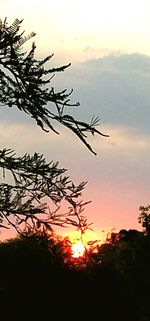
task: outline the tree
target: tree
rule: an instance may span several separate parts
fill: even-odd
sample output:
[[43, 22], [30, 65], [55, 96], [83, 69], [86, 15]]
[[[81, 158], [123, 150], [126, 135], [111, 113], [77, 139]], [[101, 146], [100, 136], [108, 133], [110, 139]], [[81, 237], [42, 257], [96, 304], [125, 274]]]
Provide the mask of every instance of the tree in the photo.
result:
[[146, 234], [149, 235], [150, 235], [150, 205], [146, 205], [148, 206], [140, 206], [139, 209], [140, 213], [138, 219], [138, 221], [141, 225], [142, 223], [142, 227], [144, 228]]
[[[35, 152], [33, 155], [26, 154], [22, 156], [16, 156], [16, 153], [12, 150], [6, 148], [0, 151], [0, 167], [2, 171], [3, 180], [0, 185], [0, 226], [8, 228], [8, 225], [13, 225], [20, 233], [23, 223], [30, 227], [38, 228], [42, 225], [51, 230], [53, 225], [65, 226], [70, 224], [78, 228], [83, 232], [88, 226], [87, 219], [82, 213], [84, 206], [89, 202], [84, 202], [79, 199], [86, 183], [85, 182], [75, 185], [65, 174], [66, 170], [58, 167], [59, 163], [51, 161], [47, 163], [45, 157]], [[26, 41], [35, 36], [33, 32], [27, 36], [24, 36], [24, 32], [19, 33], [22, 20], [15, 19], [12, 25], [8, 26], [7, 19], [3, 20], [5, 21], [0, 20], [0, 106], [12, 108], [16, 107], [30, 116], [42, 130], [46, 132], [51, 131], [59, 135], [58, 130], [54, 125], [56, 122], [70, 129], [83, 143], [92, 153], [96, 154], [93, 150], [87, 139], [87, 134], [107, 136], [100, 132], [97, 128], [99, 121], [98, 117], [93, 118], [89, 123], [75, 119], [72, 115], [66, 112], [66, 107], [77, 107], [79, 103], [71, 104], [70, 97], [72, 91], [65, 89], [58, 92], [51, 86], [51, 81], [55, 73], [62, 72], [71, 65], [70, 64], [54, 68], [46, 68], [45, 64], [50, 61], [53, 56], [52, 54], [42, 60], [35, 59], [35, 51], [36, 47], [33, 41], [31, 50], [27, 53], [22, 51], [22, 46]], [[61, 209], [61, 205], [63, 201], [68, 205], [66, 211], [62, 213]], [[11, 181], [8, 180], [7, 172], [11, 172]]]

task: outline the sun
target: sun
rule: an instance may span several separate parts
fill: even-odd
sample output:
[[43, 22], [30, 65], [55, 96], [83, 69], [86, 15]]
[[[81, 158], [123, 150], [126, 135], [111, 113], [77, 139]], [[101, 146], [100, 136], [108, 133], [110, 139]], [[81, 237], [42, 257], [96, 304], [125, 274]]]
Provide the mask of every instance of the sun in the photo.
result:
[[78, 242], [77, 242], [71, 246], [72, 256], [74, 258], [78, 258], [83, 256], [85, 252], [85, 248], [84, 245], [80, 239]]
[[[93, 231], [89, 230], [88, 230], [83, 234], [82, 235], [82, 242], [85, 248], [89, 248], [88, 247], [89, 242], [95, 241], [102, 243], [104, 238], [104, 237], [101, 232], [100, 234], [99, 232], [99, 234]], [[81, 235], [80, 231], [75, 230], [73, 231], [68, 231], [63, 234], [64, 237], [69, 237], [69, 239], [73, 245], [74, 244], [78, 243], [78, 241], [81, 241]]]
[[75, 263], [76, 261], [76, 259], [82, 260], [87, 259], [88, 255], [88, 253], [97, 251], [96, 250], [96, 246], [101, 244], [103, 240], [101, 232], [101, 240], [97, 237], [99, 236], [96, 232], [88, 230], [83, 234], [82, 233], [82, 238], [80, 231], [76, 230], [72, 231], [68, 231], [63, 234], [63, 237], [69, 238], [68, 239], [70, 243], [70, 249], [69, 251], [70, 255], [70, 259], [75, 259]]

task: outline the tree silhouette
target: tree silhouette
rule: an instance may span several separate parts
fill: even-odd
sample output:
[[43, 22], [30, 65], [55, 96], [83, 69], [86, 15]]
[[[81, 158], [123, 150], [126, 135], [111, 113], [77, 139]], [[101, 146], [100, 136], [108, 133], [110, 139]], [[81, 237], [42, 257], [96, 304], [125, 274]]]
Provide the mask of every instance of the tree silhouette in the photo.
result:
[[[0, 273], [3, 277], [0, 280], [0, 297], [0, 301], [1, 306], [9, 307], [10, 319], [22, 316], [22, 311], [24, 311], [23, 316], [23, 320], [39, 320], [47, 318], [47, 314], [54, 314], [56, 321], [63, 317], [69, 321], [71, 316], [74, 319], [92, 320], [98, 318], [105, 320], [120, 321], [120, 316], [122, 321], [144, 321], [137, 317], [137, 312], [134, 316], [133, 311], [132, 293], [128, 292], [127, 281], [124, 280], [118, 270], [117, 266], [122, 263], [113, 251], [113, 245], [110, 251], [103, 247], [96, 253], [88, 253], [93, 256], [88, 260], [76, 258], [76, 263], [70, 256], [70, 245], [68, 239], [63, 239], [41, 232], [35, 233], [31, 232], [23, 234], [14, 239], [0, 243]], [[112, 253], [115, 259], [112, 262]], [[126, 261], [126, 268], [129, 266]], [[17, 305], [17, 309], [12, 308]], [[103, 263], [99, 260], [100, 256]], [[3, 299], [3, 306], [1, 303]]]
[[138, 219], [138, 221], [141, 225], [142, 223], [142, 227], [144, 228], [146, 234], [149, 235], [150, 235], [150, 205], [146, 205], [148, 206], [140, 206], [139, 209], [140, 213]]
[[[35, 152], [33, 155], [26, 154], [22, 156], [17, 156], [13, 150], [6, 148], [0, 151], [0, 167], [2, 170], [3, 181], [0, 185], [0, 226], [8, 228], [8, 225], [13, 225], [20, 233], [23, 223], [31, 227], [38, 228], [44, 224], [46, 228], [52, 229], [52, 225], [66, 226], [70, 224], [78, 228], [83, 232], [88, 226], [87, 220], [82, 213], [84, 206], [88, 203], [78, 200], [84, 188], [85, 182], [76, 185], [64, 174], [66, 170], [58, 166], [58, 162], [51, 162], [47, 163], [45, 157]], [[71, 104], [70, 97], [72, 91], [65, 89], [57, 92], [51, 85], [51, 81], [55, 73], [62, 72], [71, 65], [70, 64], [54, 68], [46, 68], [45, 64], [50, 61], [53, 55], [50, 55], [42, 60], [35, 59], [35, 44], [33, 41], [31, 50], [28, 52], [23, 52], [22, 47], [26, 41], [35, 36], [33, 32], [24, 37], [24, 32], [20, 32], [20, 27], [22, 20], [15, 19], [12, 25], [9, 26], [6, 18], [4, 21], [0, 20], [0, 106], [12, 108], [16, 107], [30, 116], [43, 131], [47, 132], [52, 131], [59, 135], [54, 123], [59, 123], [72, 131], [92, 153], [97, 154], [93, 150], [87, 139], [88, 133], [93, 135], [98, 134], [107, 137], [95, 127], [99, 124], [99, 117], [93, 117], [89, 123], [75, 119], [72, 115], [66, 112], [66, 108], [78, 107], [79, 103]], [[65, 212], [60, 212], [63, 200], [66, 204]], [[8, 179], [8, 172], [11, 172], [11, 179]]]

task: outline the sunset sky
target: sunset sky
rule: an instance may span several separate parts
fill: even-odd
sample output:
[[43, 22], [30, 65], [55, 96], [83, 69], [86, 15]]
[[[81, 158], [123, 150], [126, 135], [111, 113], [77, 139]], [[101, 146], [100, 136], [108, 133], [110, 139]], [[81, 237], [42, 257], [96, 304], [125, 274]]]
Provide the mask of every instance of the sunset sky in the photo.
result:
[[[51, 62], [51, 66], [57, 66], [63, 64], [71, 63], [71, 67], [61, 74], [57, 74], [53, 81], [53, 86], [59, 89], [68, 88], [73, 88], [72, 102], [80, 101], [80, 106], [74, 113], [76, 117], [88, 121], [95, 115], [100, 117], [101, 123], [99, 129], [111, 137], [107, 138], [98, 137], [90, 138], [90, 142], [97, 155], [95, 156], [87, 150], [79, 140], [66, 130], [61, 127], [61, 133], [59, 137], [54, 134], [45, 134], [26, 116], [17, 111], [0, 110], [0, 128], [1, 146], [15, 149], [18, 154], [36, 151], [45, 155], [48, 160], [60, 161], [60, 166], [68, 169], [68, 174], [75, 182], [88, 181], [84, 194], [83, 199], [93, 201], [86, 207], [85, 214], [89, 221], [93, 223], [93, 229], [101, 239], [104, 231], [134, 228], [141, 229], [138, 223], [139, 205], [147, 205], [150, 201], [150, 181], [149, 177], [150, 171], [150, 0], [95, 0], [91, 1], [79, 0], [74, 1], [60, 0], [51, 1], [47, 0], [40, 1], [0, 0], [0, 7], [1, 19], [7, 18], [10, 24], [16, 18], [23, 19], [22, 28], [27, 34], [32, 31], [36, 32], [35, 40], [37, 47], [37, 56], [42, 58], [51, 53], [55, 54]], [[30, 40], [27, 48], [31, 46]]]

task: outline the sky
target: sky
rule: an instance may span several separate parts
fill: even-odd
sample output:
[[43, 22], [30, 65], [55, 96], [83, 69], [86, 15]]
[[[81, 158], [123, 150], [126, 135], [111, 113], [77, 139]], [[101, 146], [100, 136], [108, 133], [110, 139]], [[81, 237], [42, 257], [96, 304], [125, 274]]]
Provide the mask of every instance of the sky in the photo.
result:
[[[74, 135], [62, 128], [60, 137], [50, 133], [46, 135], [38, 128], [24, 115], [17, 111], [0, 110], [0, 129], [1, 145], [14, 148], [18, 154], [37, 151], [44, 154], [48, 160], [59, 160], [61, 166], [68, 169], [68, 175], [77, 183], [84, 181], [88, 182], [82, 196], [84, 200], [91, 200], [84, 213], [90, 221], [97, 237], [101, 239], [106, 232], [113, 230], [117, 231], [123, 228], [133, 228], [140, 229], [138, 222], [139, 206], [149, 204], [149, 194], [150, 182], [149, 178], [150, 150], [150, 128], [149, 124], [150, 112], [150, 0], [109, 0], [77, 1], [57, 0], [53, 1], [45, 0], [41, 1], [0, 0], [0, 10], [2, 19], [6, 17], [11, 24], [15, 18], [24, 19], [22, 27], [28, 35], [32, 30], [36, 32], [35, 40], [37, 47], [37, 57], [42, 58], [49, 54], [54, 53], [51, 63], [52, 67], [71, 62], [71, 66], [63, 74], [57, 74], [53, 81], [53, 85], [58, 89], [73, 88], [72, 102], [80, 101], [80, 106], [74, 110], [74, 115], [83, 120], [89, 121], [93, 115], [101, 117], [99, 129], [105, 134], [109, 134], [110, 138], [104, 138], [97, 136], [89, 140], [93, 148], [97, 152], [97, 156], [92, 155]], [[32, 46], [30, 40], [26, 47]]]

